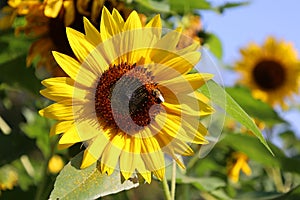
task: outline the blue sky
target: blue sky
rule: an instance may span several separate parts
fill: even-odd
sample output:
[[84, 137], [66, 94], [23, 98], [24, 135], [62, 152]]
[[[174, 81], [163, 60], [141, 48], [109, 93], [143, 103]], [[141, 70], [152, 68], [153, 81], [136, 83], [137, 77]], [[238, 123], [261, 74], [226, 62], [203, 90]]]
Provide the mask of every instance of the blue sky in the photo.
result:
[[[262, 44], [266, 38], [266, 37], [271, 35], [276, 37], [293, 43], [300, 57], [300, 7], [300, 0], [250, 0], [250, 4], [245, 6], [229, 9], [225, 11], [222, 15], [217, 14], [210, 11], [201, 12], [204, 29], [215, 34], [220, 38], [223, 45], [223, 53], [224, 51], [222, 62], [226, 64], [232, 64], [240, 58], [239, 49], [246, 46], [250, 41]], [[300, 114], [299, 110], [292, 110], [288, 112], [280, 112], [283, 117], [292, 124], [292, 127], [300, 138]], [[225, 1], [223, 0], [212, 0], [213, 4], [216, 5], [224, 4], [226, 2], [233, 2], [234, 0]], [[223, 78], [228, 79], [234, 78], [227, 75], [228, 74], [222, 74]], [[224, 80], [225, 84], [229, 80]], [[298, 103], [300, 98], [297, 98]]]
[[[229, 65], [239, 58], [239, 48], [243, 47], [251, 41], [262, 43], [267, 36], [272, 35], [294, 43], [295, 48], [299, 51], [300, 49], [300, 26], [299, 22], [300, 18], [300, 0], [250, 0], [250, 4], [245, 6], [229, 9], [227, 10], [221, 15], [211, 12], [202, 12], [203, 18], [203, 25], [205, 29], [218, 35], [222, 42], [223, 43], [224, 57], [223, 61]], [[213, 4], [218, 5], [229, 1], [219, 0], [212, 0]], [[235, 0], [229, 0], [230, 3]]]

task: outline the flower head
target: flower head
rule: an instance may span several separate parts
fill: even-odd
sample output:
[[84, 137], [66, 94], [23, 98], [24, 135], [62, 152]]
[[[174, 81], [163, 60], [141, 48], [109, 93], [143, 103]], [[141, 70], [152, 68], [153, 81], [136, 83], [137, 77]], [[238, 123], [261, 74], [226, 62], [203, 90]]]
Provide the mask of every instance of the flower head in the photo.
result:
[[293, 93], [299, 92], [299, 84], [300, 66], [296, 51], [291, 44], [283, 41], [279, 41], [272, 37], [269, 37], [262, 46], [258, 46], [257, 44], [251, 43], [247, 48], [241, 49], [242, 59], [236, 63], [235, 69], [241, 73], [242, 77], [240, 81], [243, 84], [247, 86], [251, 89], [254, 96], [268, 103], [273, 106], [279, 103], [282, 107], [286, 107], [285, 101], [285, 97], [291, 97]]
[[114, 9], [112, 14], [104, 7], [99, 33], [85, 17], [84, 21], [85, 35], [71, 28], [67, 28], [68, 39], [77, 60], [58, 52], [53, 53], [56, 60], [69, 77], [51, 78], [42, 82], [47, 88], [41, 91], [44, 96], [57, 102], [40, 111], [42, 116], [58, 120], [51, 130], [51, 134], [63, 134], [58, 144], [66, 148], [78, 142], [83, 142], [86, 146], [81, 167], [85, 168], [98, 161], [101, 172], [109, 175], [118, 167], [126, 181], [133, 173], [138, 172], [149, 184], [152, 172], [160, 181], [164, 176], [165, 170], [165, 162], [164, 153], [172, 157], [180, 166], [185, 167], [177, 155], [192, 155], [193, 151], [187, 143], [203, 144], [207, 143], [204, 137], [207, 133], [206, 129], [200, 122], [200, 117], [211, 114], [213, 110], [210, 106], [203, 102], [204, 97], [195, 90], [213, 76], [209, 74], [187, 74], [200, 59], [200, 54], [197, 50], [199, 44], [194, 44], [178, 51], [176, 47], [182, 34], [178, 30], [172, 31], [163, 35], [159, 14], [143, 27], [138, 15], [134, 10], [125, 22], [119, 12]]
[[42, 2], [35, 0], [9, 0], [10, 6], [11, 6], [17, 9], [19, 13], [26, 15], [26, 25], [22, 27], [18, 27], [16, 30], [16, 34], [23, 32], [32, 37], [37, 39], [30, 47], [26, 62], [26, 66], [30, 66], [37, 57], [40, 57], [36, 67], [47, 72], [47, 76], [64, 76], [66, 75], [57, 64], [52, 56], [51, 51], [59, 51], [70, 56], [75, 57], [68, 43], [68, 40], [65, 33], [68, 25], [79, 31], [84, 31], [82, 16], [85, 16], [89, 18], [94, 26], [98, 27], [100, 23], [101, 9], [106, 4], [110, 5], [109, 9], [111, 10], [114, 8], [120, 9], [123, 15], [127, 17], [130, 9], [125, 7], [124, 2], [113, 0], [100, 1], [94, 0], [90, 1], [86, 0], [80, 0], [76, 1], [70, 0], [45, 0]]
[[228, 178], [234, 182], [238, 182], [239, 178], [240, 172], [241, 171], [248, 176], [250, 176], [252, 172], [251, 169], [248, 164], [248, 157], [246, 154], [239, 152], [234, 152], [232, 155], [231, 160], [229, 161], [227, 166], [228, 170]]

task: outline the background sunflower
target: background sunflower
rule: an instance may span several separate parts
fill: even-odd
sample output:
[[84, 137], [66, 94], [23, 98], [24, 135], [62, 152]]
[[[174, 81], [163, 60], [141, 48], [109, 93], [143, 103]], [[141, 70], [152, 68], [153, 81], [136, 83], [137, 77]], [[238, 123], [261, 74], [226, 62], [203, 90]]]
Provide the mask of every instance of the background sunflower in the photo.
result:
[[299, 82], [300, 66], [296, 51], [291, 44], [284, 41], [279, 41], [272, 37], [268, 37], [263, 45], [261, 46], [251, 42], [247, 47], [240, 50], [242, 56], [241, 60], [237, 61], [235, 65], [235, 68], [242, 76], [239, 82], [249, 87], [252, 91], [255, 98], [258, 98], [268, 103], [273, 106], [279, 104], [284, 108], [288, 107], [285, 103], [286, 97], [292, 98], [292, 95], [299, 92]]

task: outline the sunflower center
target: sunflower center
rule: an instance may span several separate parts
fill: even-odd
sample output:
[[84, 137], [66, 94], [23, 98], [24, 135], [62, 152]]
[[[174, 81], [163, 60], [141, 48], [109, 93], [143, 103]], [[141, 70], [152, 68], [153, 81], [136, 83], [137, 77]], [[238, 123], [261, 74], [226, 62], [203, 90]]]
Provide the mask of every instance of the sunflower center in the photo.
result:
[[99, 120], [104, 121], [110, 125], [119, 128], [128, 133], [139, 131], [145, 126], [147, 126], [161, 110], [161, 106], [160, 103], [164, 100], [158, 88], [157, 83], [154, 82], [154, 78], [151, 72], [147, 71], [144, 67], [123, 63], [117, 66], [110, 66], [108, 70], [104, 72], [100, 78], [96, 89], [95, 98], [95, 106], [96, 114]]
[[260, 87], [265, 90], [273, 90], [278, 88], [283, 85], [284, 82], [286, 78], [285, 70], [281, 64], [275, 61], [269, 60], [265, 60], [260, 62], [255, 66], [255, 67], [252, 73], [255, 81], [259, 86]]

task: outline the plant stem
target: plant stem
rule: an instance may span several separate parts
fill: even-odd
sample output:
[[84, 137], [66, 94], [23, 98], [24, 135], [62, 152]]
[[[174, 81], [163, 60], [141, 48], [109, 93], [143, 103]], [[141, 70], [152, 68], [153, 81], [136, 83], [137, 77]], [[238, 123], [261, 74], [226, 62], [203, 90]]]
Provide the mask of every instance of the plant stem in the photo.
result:
[[175, 196], [176, 182], [176, 163], [174, 159], [173, 161], [172, 168], [172, 172], [171, 187], [171, 200], [175, 200]]
[[[57, 137], [56, 139], [51, 142], [50, 147], [51, 150], [49, 155], [46, 157], [45, 162], [43, 168], [43, 177], [38, 186], [37, 191], [35, 197], [36, 200], [40, 200], [44, 198], [46, 185], [48, 176], [48, 164], [50, 160], [53, 155], [57, 144], [59, 140]], [[46, 200], [48, 198], [47, 196]]]
[[164, 193], [165, 199], [167, 200], [171, 200], [171, 196], [168, 184], [167, 179], [165, 176], [162, 182]]

